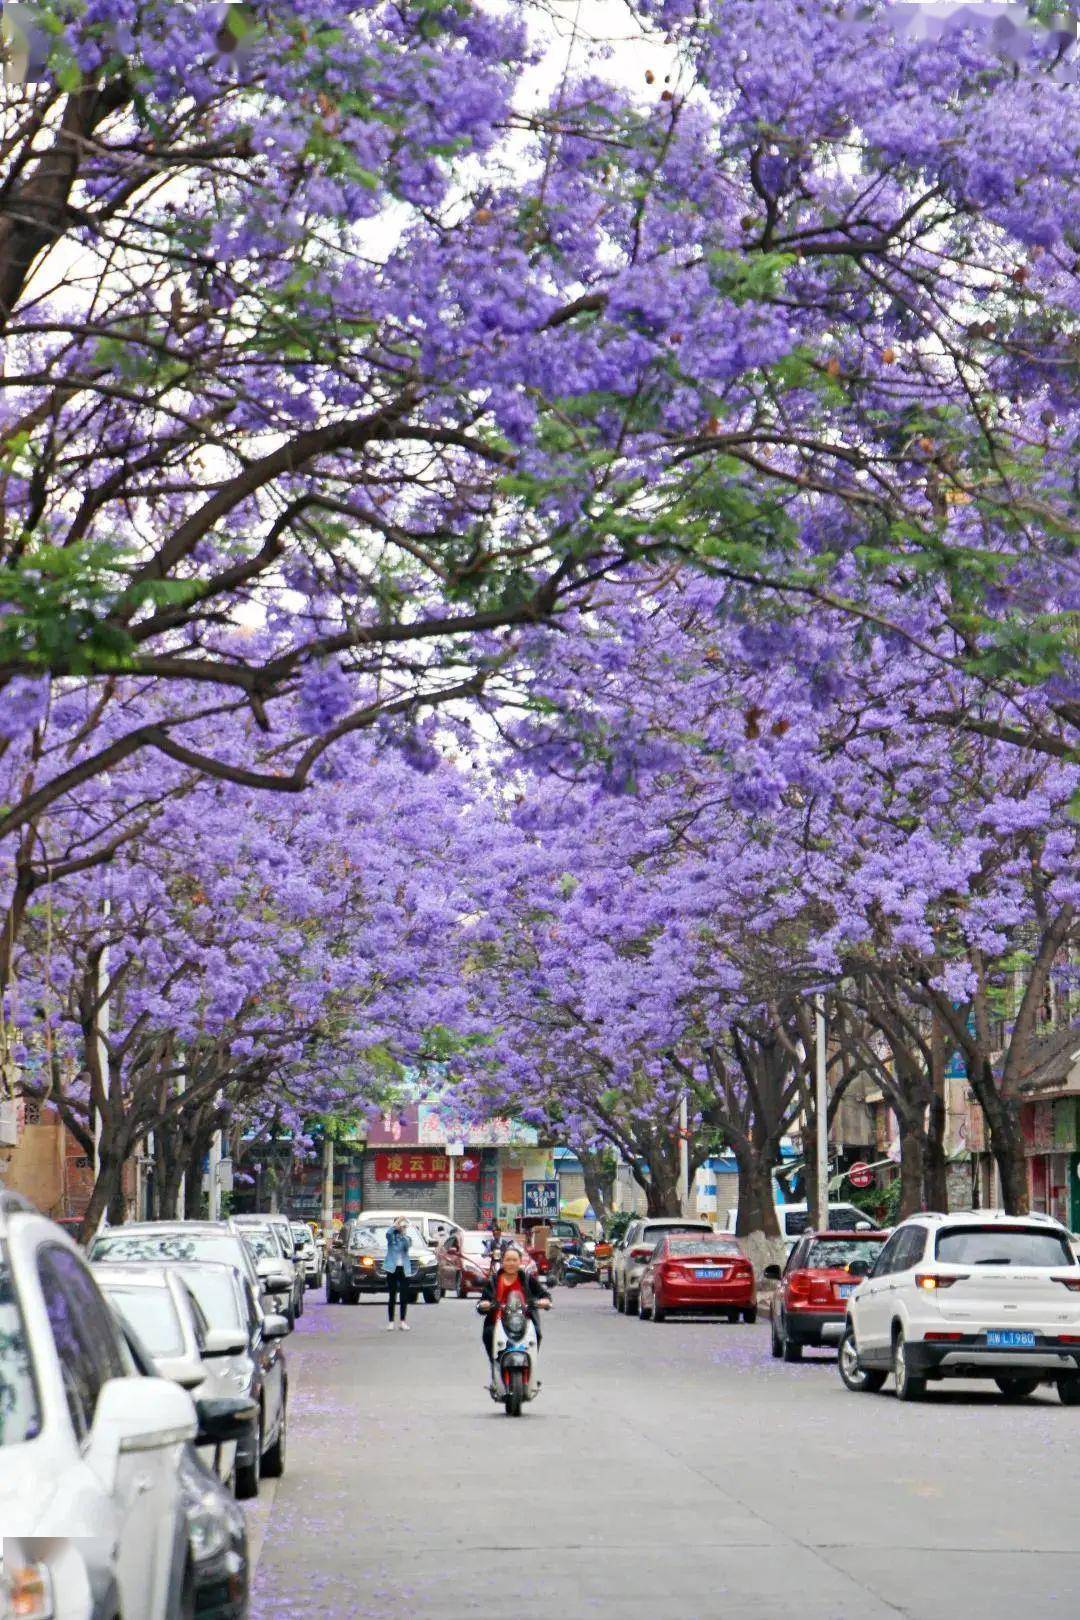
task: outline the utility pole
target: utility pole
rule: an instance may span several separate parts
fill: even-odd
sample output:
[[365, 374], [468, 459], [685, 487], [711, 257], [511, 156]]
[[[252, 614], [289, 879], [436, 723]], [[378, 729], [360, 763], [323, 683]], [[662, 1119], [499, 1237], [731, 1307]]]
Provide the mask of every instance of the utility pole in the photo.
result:
[[689, 1193], [689, 1157], [688, 1104], [687, 1096], [684, 1091], [679, 1104], [680, 1185], [680, 1214], [688, 1215]]
[[333, 1228], [334, 1210], [335, 1158], [334, 1141], [328, 1134], [323, 1140], [323, 1177], [321, 1222], [328, 1241]]
[[208, 1159], [208, 1219], [217, 1222], [220, 1218], [220, 1168], [222, 1156], [222, 1132], [216, 1129], [211, 1138]]
[[[110, 1028], [109, 967], [109, 948], [107, 933], [98, 962], [96, 992], [97, 990], [96, 1040], [103, 1099], [107, 1101], [110, 1089], [108, 1038]], [[103, 1109], [97, 1109], [95, 1113], [94, 1132], [94, 1164], [95, 1184], [100, 1177], [102, 1164], [102, 1141], [104, 1124]], [[102, 916], [107, 929], [111, 915], [111, 900], [107, 893], [102, 899]], [[102, 1212], [99, 1229], [107, 1224], [108, 1210], [106, 1205]]]
[[820, 992], [815, 996], [816, 1058], [815, 1097], [816, 1127], [817, 1206], [815, 1217], [817, 1230], [824, 1231], [828, 1229], [828, 1102], [825, 1003], [824, 993]]

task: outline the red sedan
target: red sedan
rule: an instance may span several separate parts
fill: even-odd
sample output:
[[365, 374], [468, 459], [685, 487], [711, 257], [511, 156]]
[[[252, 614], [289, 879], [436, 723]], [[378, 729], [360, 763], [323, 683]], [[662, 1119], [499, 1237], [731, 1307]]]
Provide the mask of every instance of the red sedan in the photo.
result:
[[675, 1232], [659, 1240], [640, 1278], [638, 1306], [640, 1318], [662, 1323], [668, 1313], [723, 1313], [733, 1323], [741, 1315], [748, 1324], [757, 1320], [756, 1277], [737, 1240], [725, 1234]]
[[872, 1266], [890, 1232], [870, 1229], [846, 1232], [837, 1231], [804, 1233], [792, 1250], [771, 1305], [772, 1356], [788, 1362], [800, 1361], [804, 1346], [837, 1345], [842, 1335], [850, 1296]]

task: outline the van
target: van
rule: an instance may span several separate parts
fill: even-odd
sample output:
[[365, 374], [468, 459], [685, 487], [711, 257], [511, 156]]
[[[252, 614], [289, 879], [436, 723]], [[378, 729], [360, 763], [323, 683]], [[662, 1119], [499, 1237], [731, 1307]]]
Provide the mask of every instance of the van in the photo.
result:
[[[830, 1203], [828, 1207], [828, 1219], [829, 1229], [835, 1231], [880, 1230], [880, 1224], [864, 1211], [849, 1203]], [[810, 1227], [809, 1205], [804, 1202], [777, 1204], [774, 1209], [781, 1234], [789, 1246]], [[732, 1234], [736, 1231], [737, 1208], [728, 1208], [724, 1229]]]

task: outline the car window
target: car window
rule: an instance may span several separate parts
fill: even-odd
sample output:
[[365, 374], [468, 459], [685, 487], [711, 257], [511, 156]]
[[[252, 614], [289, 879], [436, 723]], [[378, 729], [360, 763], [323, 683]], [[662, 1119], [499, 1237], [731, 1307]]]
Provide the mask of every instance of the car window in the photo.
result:
[[906, 1229], [902, 1235], [903, 1241], [892, 1266], [893, 1272], [902, 1272], [910, 1269], [923, 1258], [926, 1244], [926, 1228], [916, 1225]]
[[883, 1245], [871, 1273], [871, 1277], [878, 1277], [890, 1274], [895, 1268], [895, 1262], [906, 1233], [905, 1229], [898, 1229]]
[[1023, 1226], [990, 1228], [973, 1226], [969, 1228], [951, 1228], [937, 1233], [936, 1258], [943, 1261], [975, 1266], [982, 1265], [1048, 1267], [1075, 1266], [1075, 1260], [1063, 1235], [1051, 1230]]
[[173, 1261], [190, 1262], [209, 1260], [236, 1265], [244, 1263], [241, 1241], [232, 1233], [220, 1232], [187, 1233], [179, 1231], [154, 1232], [150, 1231], [125, 1232], [123, 1227], [100, 1234], [93, 1239], [87, 1254], [91, 1262]]
[[167, 1287], [122, 1286], [106, 1282], [102, 1285], [110, 1301], [154, 1357], [174, 1357], [184, 1354], [184, 1341], [181, 1323], [172, 1297]]
[[257, 1260], [277, 1260], [282, 1257], [281, 1248], [276, 1236], [269, 1228], [244, 1227], [243, 1235]]
[[40, 1408], [28, 1340], [9, 1264], [2, 1246], [0, 1246], [0, 1448], [34, 1439], [40, 1431]]
[[181, 1275], [206, 1324], [212, 1327], [244, 1327], [233, 1273], [222, 1268], [192, 1266], [182, 1268]]
[[111, 1378], [124, 1376], [125, 1366], [116, 1326], [94, 1282], [78, 1258], [58, 1245], [46, 1245], [38, 1252], [37, 1271], [62, 1376], [67, 1404], [76, 1435], [81, 1442], [89, 1434], [102, 1386]]
[[805, 1210], [782, 1208], [784, 1229], [785, 1235], [789, 1237], [800, 1236], [806, 1231], [809, 1224], [809, 1212]]
[[728, 1236], [704, 1232], [696, 1236], [677, 1234], [673, 1237], [667, 1237], [662, 1246], [666, 1256], [692, 1256], [702, 1254], [719, 1254], [742, 1258], [742, 1251], [738, 1241]]
[[840, 1239], [814, 1239], [804, 1249], [804, 1257], [800, 1264], [806, 1268], [827, 1269], [843, 1269], [853, 1261], [874, 1261], [883, 1246], [880, 1241], [852, 1238]]
[[784, 1270], [785, 1274], [799, 1269], [802, 1264], [802, 1257], [806, 1252], [806, 1240], [799, 1240], [791, 1250], [788, 1256]]

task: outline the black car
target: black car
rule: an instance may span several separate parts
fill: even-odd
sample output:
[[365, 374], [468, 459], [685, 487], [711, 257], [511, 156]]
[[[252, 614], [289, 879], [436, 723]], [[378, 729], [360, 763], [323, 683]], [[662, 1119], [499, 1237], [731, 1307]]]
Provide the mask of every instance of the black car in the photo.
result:
[[[389, 1223], [353, 1219], [346, 1222], [337, 1234], [327, 1256], [326, 1269], [326, 1301], [331, 1305], [343, 1300], [351, 1304], [357, 1303], [362, 1293], [386, 1292], [388, 1287], [384, 1265]], [[414, 1303], [421, 1294], [428, 1304], [439, 1303], [442, 1292], [439, 1282], [437, 1258], [415, 1226], [409, 1225], [406, 1230], [411, 1240], [410, 1255], [418, 1269], [410, 1280], [409, 1302]]]
[[[178, 1475], [187, 1522], [188, 1550], [180, 1608], [181, 1620], [248, 1620], [250, 1572], [245, 1515], [221, 1480], [202, 1460], [192, 1443], [182, 1449]], [[216, 1440], [220, 1442], [237, 1438], [237, 1426], [249, 1427], [251, 1402], [239, 1396], [236, 1401], [196, 1402], [200, 1431], [196, 1441]], [[134, 1371], [144, 1376], [157, 1376], [153, 1362], [130, 1327], [118, 1318]]]

